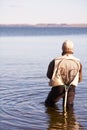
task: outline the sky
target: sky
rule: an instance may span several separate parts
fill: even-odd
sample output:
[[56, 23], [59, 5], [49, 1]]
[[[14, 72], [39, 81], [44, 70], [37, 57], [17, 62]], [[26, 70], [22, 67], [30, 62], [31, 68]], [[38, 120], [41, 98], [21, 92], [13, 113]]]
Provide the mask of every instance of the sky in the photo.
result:
[[51, 24], [54, 23], [61, 24], [65, 23], [68, 24], [83, 23], [87, 23], [87, 0], [0, 0], [0, 24], [30, 24], [47, 23]]

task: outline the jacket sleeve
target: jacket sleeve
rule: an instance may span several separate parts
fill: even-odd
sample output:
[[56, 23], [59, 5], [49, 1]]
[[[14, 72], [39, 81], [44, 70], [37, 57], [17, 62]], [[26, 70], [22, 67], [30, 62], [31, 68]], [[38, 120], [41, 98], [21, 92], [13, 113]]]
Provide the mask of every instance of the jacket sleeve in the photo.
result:
[[79, 82], [83, 81], [82, 80], [82, 64], [80, 62], [80, 66], [79, 75]]
[[50, 80], [52, 78], [54, 67], [54, 60], [52, 60], [49, 65], [48, 68], [47, 72], [47, 76]]

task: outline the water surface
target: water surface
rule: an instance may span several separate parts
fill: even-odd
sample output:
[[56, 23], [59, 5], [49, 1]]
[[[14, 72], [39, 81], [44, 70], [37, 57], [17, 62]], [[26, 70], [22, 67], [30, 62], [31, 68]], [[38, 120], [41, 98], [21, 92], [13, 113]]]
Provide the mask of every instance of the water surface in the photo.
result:
[[[10, 37], [0, 37], [0, 130], [54, 130], [86, 130], [87, 128], [87, 90], [86, 86], [87, 76], [87, 36], [85, 33], [85, 35], [81, 35], [47, 36], [30, 36], [24, 37], [20, 36]], [[60, 100], [57, 104], [57, 108], [55, 108], [45, 107], [44, 102], [51, 88], [48, 85], [48, 80], [46, 76], [47, 67], [50, 61], [55, 57], [61, 55], [61, 48], [62, 42], [67, 39], [71, 39], [74, 43], [75, 45], [75, 54], [79, 59], [80, 57], [83, 67], [83, 81], [76, 89], [76, 95], [74, 103], [74, 109], [73, 111], [69, 111], [65, 117], [62, 108], [62, 100]]]

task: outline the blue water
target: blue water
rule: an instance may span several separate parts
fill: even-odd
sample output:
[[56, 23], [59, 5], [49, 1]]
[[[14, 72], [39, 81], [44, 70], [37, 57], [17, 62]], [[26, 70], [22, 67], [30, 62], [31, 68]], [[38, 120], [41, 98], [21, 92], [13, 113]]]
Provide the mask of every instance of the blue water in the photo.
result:
[[46, 35], [44, 36], [48, 36], [52, 35], [50, 36], [66, 35], [75, 35], [79, 34], [77, 35], [83, 34], [87, 34], [87, 27], [83, 28], [85, 27], [36, 27], [22, 26], [5, 26], [7, 27], [3, 26], [0, 26], [0, 36], [41, 36]]
[[[87, 32], [86, 34], [60, 35], [52, 35], [44, 36], [46, 35], [38, 36], [8, 36], [1, 36], [0, 39], [0, 130], [53, 130], [51, 129], [60, 130], [86, 130], [87, 128], [87, 89], [86, 85], [87, 77]], [[46, 73], [49, 62], [55, 57], [61, 55], [61, 48], [62, 42], [67, 39], [69, 39], [73, 41], [75, 46], [75, 51], [74, 55], [82, 60], [81, 61], [81, 62], [83, 66], [83, 82], [79, 84], [77, 88], [76, 89], [76, 94], [74, 104], [74, 109], [72, 112], [68, 112], [66, 116], [64, 116], [62, 108], [62, 100], [60, 100], [57, 104], [57, 108], [46, 108], [44, 104], [44, 100], [45, 100], [51, 88], [48, 85], [48, 80], [46, 76]]]

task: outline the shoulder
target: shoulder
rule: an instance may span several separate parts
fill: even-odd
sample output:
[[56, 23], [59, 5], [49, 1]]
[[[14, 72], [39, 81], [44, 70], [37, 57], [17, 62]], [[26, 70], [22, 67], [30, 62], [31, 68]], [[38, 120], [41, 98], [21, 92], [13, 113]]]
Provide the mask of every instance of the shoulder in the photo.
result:
[[80, 59], [79, 59], [74, 56], [73, 57], [72, 59], [77, 62], [81, 67], [82, 65]]
[[54, 58], [51, 62], [50, 60], [49, 66], [50, 65], [54, 64], [55, 60]]
[[79, 59], [74, 56], [72, 58], [77, 61], [80, 62], [80, 59]]
[[82, 67], [82, 65], [80, 59], [72, 55], [71, 58], [71, 59], [77, 63], [79, 67], [80, 70]]
[[64, 57], [62, 56], [58, 57], [57, 57], [53, 60], [60, 60]]
[[49, 64], [50, 65], [55, 64], [55, 61], [60, 61], [62, 58], [62, 56], [58, 57], [56, 57], [52, 60], [51, 61]]

